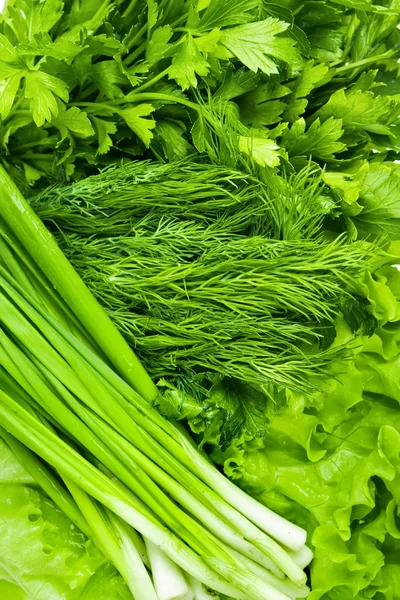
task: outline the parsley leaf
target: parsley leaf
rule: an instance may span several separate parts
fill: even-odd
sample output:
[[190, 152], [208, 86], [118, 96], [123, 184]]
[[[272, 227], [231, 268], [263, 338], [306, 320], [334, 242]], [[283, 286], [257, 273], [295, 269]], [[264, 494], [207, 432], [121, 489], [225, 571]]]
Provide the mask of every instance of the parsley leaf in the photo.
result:
[[0, 51], [1, 61], [7, 63], [11, 63], [15, 62], [19, 60], [19, 55], [16, 49], [6, 36], [0, 33]]
[[11, 19], [10, 25], [16, 37], [20, 42], [29, 41], [38, 33], [49, 32], [60, 19], [63, 13], [63, 4], [62, 0], [45, 0], [41, 2], [33, 0], [18, 0], [18, 2], [8, 8]]
[[65, 110], [65, 106], [61, 105], [58, 116], [52, 119], [51, 124], [59, 130], [61, 135], [61, 142], [71, 134], [79, 138], [86, 138], [94, 135], [94, 131], [87, 114], [83, 111], [76, 107], [71, 107]]
[[300, 58], [299, 52], [295, 47], [295, 43], [292, 39], [285, 37], [277, 37], [282, 33], [286, 31], [289, 25], [274, 18], [269, 18], [265, 20], [225, 30], [224, 29], [219, 43], [230, 52], [231, 56], [236, 57], [251, 70], [256, 72], [259, 70], [267, 74], [278, 73], [278, 67], [271, 57], [287, 62], [299, 62]]
[[146, 0], [147, 6], [147, 28], [149, 32], [156, 24], [158, 19], [158, 3], [154, 0]]
[[252, 11], [256, 8], [258, 4], [257, 0], [211, 0], [201, 18], [198, 26], [199, 30], [208, 30], [216, 27], [220, 28], [248, 23], [253, 18]]
[[322, 64], [316, 65], [314, 67], [314, 61], [310, 61], [305, 64], [300, 76], [293, 82], [289, 82], [288, 86], [292, 91], [291, 95], [286, 99], [288, 106], [284, 115], [284, 119], [290, 122], [294, 122], [303, 114], [307, 107], [309, 101], [307, 97], [314, 88], [316, 84], [322, 81], [326, 76], [329, 70], [327, 66]]
[[239, 100], [240, 112], [243, 121], [251, 126], [256, 127], [273, 124], [279, 121], [282, 114], [286, 108], [286, 102], [279, 99], [286, 96], [291, 92], [289, 88], [281, 85], [272, 79], [267, 83], [257, 86], [256, 90], [246, 94]]
[[308, 156], [312, 155], [321, 159], [326, 160], [332, 159], [336, 153], [343, 152], [346, 148], [344, 143], [337, 141], [343, 136], [342, 121], [331, 117], [321, 124], [320, 120], [316, 119], [306, 131], [306, 121], [302, 117], [294, 123], [291, 128], [286, 130], [282, 137], [282, 142], [291, 157], [299, 156], [303, 155]]
[[[261, 437], [265, 434], [267, 422], [266, 409], [267, 405], [266, 396], [261, 392], [251, 386], [237, 380], [224, 379], [213, 385], [209, 393], [201, 416], [204, 422], [203, 431], [205, 442], [209, 437], [207, 433], [208, 427], [213, 428], [213, 421], [217, 421], [220, 425], [220, 446], [223, 451], [227, 449], [235, 439], [245, 436], [249, 439]], [[199, 416], [195, 421], [200, 421]]]
[[120, 65], [114, 60], [106, 60], [97, 62], [91, 66], [89, 76], [92, 82], [95, 83], [100, 92], [107, 98], [112, 100], [123, 96], [123, 92], [121, 90], [121, 86], [129, 84], [126, 76], [122, 71]]
[[207, 61], [202, 55], [198, 49], [193, 39], [193, 36], [189, 33], [183, 41], [179, 45], [172, 61], [172, 64], [169, 70], [169, 78], [176, 80], [183, 90], [197, 86], [197, 80], [196, 75], [205, 76], [209, 73], [209, 65]]
[[116, 133], [117, 129], [116, 124], [113, 122], [102, 119], [93, 116], [92, 121], [96, 129], [99, 146], [97, 152], [99, 155], [107, 153], [113, 145], [112, 138], [109, 136]]
[[[346, 2], [286, 0], [281, 6], [272, 0], [148, 0], [144, 2], [80, 0], [13, 0], [0, 24], [0, 160], [24, 188], [30, 183], [36, 186], [64, 178], [84, 176], [86, 168], [102, 167], [114, 160], [113, 145], [121, 159], [142, 154], [147, 146], [159, 159], [181, 158], [196, 148], [217, 161], [219, 156], [233, 164], [242, 153], [253, 153], [253, 161], [270, 166], [298, 169], [310, 158], [328, 166], [335, 197], [354, 196], [357, 185], [354, 175], [363, 160], [369, 160], [373, 150], [378, 162], [391, 158], [400, 149], [397, 47], [400, 41], [394, 0], [355, 0], [356, 11]], [[85, 131], [85, 143], [78, 141]], [[38, 172], [44, 175], [35, 183]]]
[[318, 28], [310, 33], [308, 37], [311, 45], [310, 53], [311, 57], [322, 63], [329, 63], [335, 61], [341, 61], [343, 54], [344, 36], [341, 30], [332, 29], [328, 26]]
[[135, 134], [139, 137], [146, 147], [149, 147], [150, 143], [153, 138], [152, 130], [156, 127], [156, 123], [154, 119], [146, 119], [145, 117], [149, 116], [154, 110], [153, 106], [149, 104], [140, 104], [132, 107], [118, 110], [118, 114], [122, 117]]
[[150, 67], [154, 65], [165, 56], [171, 46], [168, 42], [169, 42], [172, 36], [172, 29], [169, 25], [165, 25], [154, 30], [147, 44], [146, 51], [146, 59]]
[[35, 56], [40, 55], [44, 57], [52, 57], [67, 62], [69, 65], [72, 61], [82, 50], [81, 46], [70, 39], [60, 36], [53, 42], [49, 34], [45, 32], [37, 33], [30, 42], [20, 44], [18, 47], [18, 51], [21, 56]]
[[239, 136], [239, 150], [244, 153], [250, 155], [256, 164], [262, 166], [277, 167], [280, 163], [280, 159], [278, 151], [279, 147], [273, 140], [262, 137], [248, 136]]
[[393, 3], [393, 7], [389, 6], [389, 7], [377, 4], [373, 4], [371, 0], [331, 0], [336, 4], [340, 4], [345, 6], [348, 8], [353, 8], [358, 10], [375, 12], [380, 13], [395, 14], [395, 15], [400, 13], [400, 8]]
[[389, 116], [392, 107], [391, 100], [385, 97], [379, 96], [375, 96], [372, 91], [364, 92], [359, 89], [355, 89], [348, 92], [342, 89], [334, 93], [325, 105], [315, 113], [314, 118], [319, 118], [322, 122], [329, 118], [341, 119], [344, 127], [359, 128], [370, 132], [384, 134], [390, 134], [390, 130], [385, 122], [385, 117]]
[[184, 158], [190, 154], [193, 150], [185, 137], [184, 137], [182, 129], [178, 124], [164, 120], [158, 120], [157, 123], [156, 132], [160, 138], [162, 147], [165, 154], [169, 160], [173, 160], [175, 158]]
[[30, 100], [30, 107], [33, 118], [37, 126], [43, 125], [45, 121], [51, 121], [53, 115], [57, 116], [59, 111], [56, 96], [67, 102], [69, 96], [67, 85], [60, 79], [54, 77], [42, 71], [30, 71], [25, 74], [25, 97]]
[[17, 72], [2, 80], [0, 78], [0, 117], [5, 120], [8, 117], [20, 86], [20, 84], [23, 74], [22, 72]]
[[357, 203], [362, 207], [361, 212], [352, 219], [360, 236], [368, 238], [370, 237], [383, 236], [393, 240], [400, 240], [400, 205], [399, 200], [400, 178], [400, 170], [397, 165], [373, 163], [366, 169], [361, 169], [356, 178], [360, 186], [360, 195]]

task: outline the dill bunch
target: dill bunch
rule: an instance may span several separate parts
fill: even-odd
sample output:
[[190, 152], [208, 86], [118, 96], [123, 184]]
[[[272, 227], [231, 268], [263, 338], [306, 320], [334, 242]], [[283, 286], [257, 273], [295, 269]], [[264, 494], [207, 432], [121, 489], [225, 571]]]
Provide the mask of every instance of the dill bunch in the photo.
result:
[[65, 254], [142, 359], [153, 376], [185, 383], [195, 395], [210, 372], [233, 377], [268, 391], [272, 385], [298, 390], [311, 389], [316, 376], [324, 374], [332, 360], [345, 352], [343, 348], [331, 346], [335, 319], [348, 299], [356, 299], [357, 282], [374, 259], [372, 247], [364, 243], [348, 243], [342, 235], [328, 240], [323, 227], [324, 218], [334, 207], [317, 174], [309, 167], [294, 176], [285, 178], [267, 170], [260, 178], [253, 173], [207, 164], [186, 161], [177, 163], [134, 162], [62, 188], [53, 188], [31, 201], [38, 214], [54, 232]]

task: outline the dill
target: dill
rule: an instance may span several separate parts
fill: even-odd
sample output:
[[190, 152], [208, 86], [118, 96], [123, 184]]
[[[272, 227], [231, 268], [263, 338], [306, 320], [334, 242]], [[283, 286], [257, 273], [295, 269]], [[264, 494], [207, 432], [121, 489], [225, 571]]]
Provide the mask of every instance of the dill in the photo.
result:
[[187, 162], [169, 164], [134, 162], [122, 168], [115, 168], [66, 187], [52, 189], [31, 201], [38, 214], [53, 230], [63, 251], [150, 371], [153, 376], [193, 382], [190, 389], [194, 394], [203, 375], [215, 372], [251, 383], [266, 391], [273, 385], [302, 390], [311, 388], [316, 375], [323, 375], [333, 358], [346, 352], [343, 348], [327, 348], [327, 336], [346, 298], [355, 292], [357, 282], [372, 261], [372, 249], [364, 243], [349, 243], [341, 236], [328, 240], [323, 232], [323, 216], [333, 208], [317, 175], [308, 167], [295, 176], [283, 178], [270, 171], [260, 178], [246, 172], [207, 164]]

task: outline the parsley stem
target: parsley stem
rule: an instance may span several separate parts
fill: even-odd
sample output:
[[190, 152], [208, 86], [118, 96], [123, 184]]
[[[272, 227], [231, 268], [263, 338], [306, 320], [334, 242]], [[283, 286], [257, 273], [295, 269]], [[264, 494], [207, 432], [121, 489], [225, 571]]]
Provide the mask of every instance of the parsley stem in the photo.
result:
[[169, 71], [169, 67], [168, 67], [151, 79], [137, 88], [134, 92], [135, 94], [139, 92], [141, 92], [150, 87], [155, 83], [161, 79], [166, 75], [167, 75]]
[[[158, 93], [139, 93], [133, 92], [121, 99], [116, 99], [113, 101], [114, 105], [118, 105], [130, 102], [137, 102], [145, 100], [149, 101], [153, 100], [158, 101], [156, 100], [175, 103], [182, 104], [200, 113], [202, 112], [201, 106], [184, 98], [170, 94]], [[70, 103], [70, 106], [85, 107], [91, 109], [95, 112], [94, 108], [102, 111], [107, 110], [114, 113], [119, 111], [115, 107], [108, 104], [105, 104], [93, 102], [77, 102], [73, 103]]]
[[382, 60], [387, 59], [391, 57], [396, 53], [392, 50], [384, 53], [380, 55], [369, 57], [365, 59], [352, 63], [343, 66], [336, 69], [336, 73], [342, 73], [351, 70]]
[[97, 91], [98, 88], [97, 88], [96, 84], [91, 84], [87, 89], [80, 94], [80, 98], [83, 100], [84, 100], [90, 96], [92, 94]]
[[19, 155], [18, 158], [25, 158], [33, 160], [38, 160], [39, 158], [41, 162], [44, 160], [49, 160], [54, 161], [54, 154], [38, 154], [35, 152], [23, 152], [25, 153]]
[[131, 1], [125, 11], [123, 12], [122, 17], [124, 19], [128, 18], [136, 7], [138, 0], [131, 0]]
[[[25, 94], [23, 93], [15, 103], [8, 115], [7, 117], [3, 122], [5, 123], [11, 119], [15, 114], [18, 110], [22, 103], [24, 102], [25, 98]], [[29, 115], [30, 111], [24, 111]]]
[[[159, 12], [163, 9], [165, 8], [165, 4], [169, 4], [169, 0], [161, 0], [160, 4], [159, 2], [158, 10]], [[168, 7], [167, 10], [168, 12]]]
[[110, 105], [105, 103], [93, 102], [77, 102], [73, 103], [70, 103], [70, 106], [76, 106], [78, 107], [82, 106], [86, 108], [87, 109], [92, 109], [92, 112], [96, 112], [95, 109], [99, 110], [100, 111], [107, 111], [111, 114], [115, 112], [116, 112], [114, 107]]
[[187, 16], [187, 13], [178, 18], [174, 23], [171, 24], [171, 28], [174, 30], [175, 30], [177, 26], [178, 26], [186, 20], [188, 15]]
[[137, 101], [148, 100], [157, 100], [176, 103], [182, 104], [197, 111], [197, 112], [201, 112], [201, 107], [197, 104], [179, 96], [175, 96], [171, 94], [148, 92], [150, 93], [140, 93], [132, 92], [129, 96], [124, 99], [116, 100], [114, 104], [121, 104], [127, 101], [133, 102]]
[[147, 29], [148, 26], [146, 22], [134, 37], [128, 44], [128, 46], [127, 46], [129, 50], [134, 46], [136, 45], [136, 44], [142, 37], [147, 30]]
[[128, 66], [132, 64], [140, 55], [145, 50], [147, 45], [147, 41], [144, 41], [141, 45], [137, 47], [134, 51], [125, 58], [123, 62], [124, 66]]
[[51, 146], [54, 147], [55, 145], [59, 140], [58, 136], [56, 134], [38, 142], [37, 140], [35, 141], [24, 144], [18, 146], [17, 150], [20, 152], [22, 150], [26, 150], [33, 147]]

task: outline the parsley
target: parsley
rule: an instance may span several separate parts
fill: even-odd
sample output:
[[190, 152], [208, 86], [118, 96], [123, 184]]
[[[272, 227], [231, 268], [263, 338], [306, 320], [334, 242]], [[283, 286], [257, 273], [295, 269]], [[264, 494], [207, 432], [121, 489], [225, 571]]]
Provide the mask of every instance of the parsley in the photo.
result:
[[[378, 163], [399, 151], [398, 49], [400, 41], [396, 2], [357, 0], [353, 2], [293, 0], [288, 8], [266, 0], [200, 0], [165, 0], [161, 3], [120, 0], [69, 2], [58, 0], [14, 0], [0, 25], [0, 160], [23, 191], [93, 174], [103, 167], [133, 156], [154, 157], [171, 160], [191, 155], [196, 151], [207, 153], [212, 160], [227, 162], [233, 167], [239, 153], [250, 156], [256, 164], [273, 168], [301, 169], [310, 158], [330, 175], [332, 193], [344, 201], [352, 175], [373, 157]], [[343, 186], [338, 188], [336, 173], [341, 173]]]
[[200, 51], [195, 43], [191, 34], [189, 33], [178, 47], [173, 59], [171, 67], [169, 70], [169, 77], [175, 79], [183, 90], [193, 87], [197, 87], [197, 80], [196, 75], [205, 76], [209, 74], [209, 64]]
[[295, 42], [289, 38], [277, 36], [287, 30], [288, 26], [286, 23], [271, 18], [266, 20], [241, 26], [224, 31], [221, 37], [221, 44], [229, 51], [230, 55], [236, 57], [245, 65], [256, 73], [258, 69], [267, 74], [277, 73], [278, 69], [277, 65], [273, 58], [282, 60], [286, 62], [299, 61], [300, 57], [298, 51], [294, 48]]

